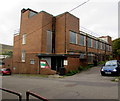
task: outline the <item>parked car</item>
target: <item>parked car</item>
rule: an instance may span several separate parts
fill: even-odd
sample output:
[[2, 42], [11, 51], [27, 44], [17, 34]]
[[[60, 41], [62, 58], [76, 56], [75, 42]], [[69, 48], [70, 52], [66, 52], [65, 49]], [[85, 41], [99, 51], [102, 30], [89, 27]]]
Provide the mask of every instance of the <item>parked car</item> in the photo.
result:
[[110, 60], [112, 61], [107, 61], [103, 66], [100, 71], [101, 71], [101, 74], [102, 76], [107, 75], [120, 75], [120, 61], [116, 60]]
[[1, 69], [0, 70], [0, 74], [5, 75], [11, 75], [11, 69], [9, 68], [3, 68]]

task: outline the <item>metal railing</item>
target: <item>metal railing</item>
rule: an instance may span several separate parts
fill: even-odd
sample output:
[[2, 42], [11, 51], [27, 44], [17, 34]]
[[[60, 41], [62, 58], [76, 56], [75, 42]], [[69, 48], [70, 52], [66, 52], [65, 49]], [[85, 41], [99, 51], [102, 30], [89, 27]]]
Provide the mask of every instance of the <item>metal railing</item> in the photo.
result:
[[13, 94], [18, 96], [19, 100], [20, 101], [22, 101], [22, 94], [20, 93], [18, 93], [14, 91], [2, 88], [0, 88], [0, 90]]
[[49, 101], [45, 98], [44, 98], [37, 94], [29, 91], [27, 91], [26, 94], [26, 101], [30, 101], [29, 98], [30, 95], [37, 98], [42, 101]]

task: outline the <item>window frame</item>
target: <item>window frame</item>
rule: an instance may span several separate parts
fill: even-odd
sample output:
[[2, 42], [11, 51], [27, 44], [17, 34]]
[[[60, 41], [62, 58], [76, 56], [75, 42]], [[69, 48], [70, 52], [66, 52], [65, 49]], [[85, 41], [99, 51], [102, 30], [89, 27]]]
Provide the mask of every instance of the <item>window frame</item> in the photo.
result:
[[22, 36], [22, 45], [25, 45], [26, 43], [26, 34], [25, 32]]
[[[85, 36], [80, 34], [79, 39], [80, 39], [79, 44], [79, 45], [84, 46], [86, 46], [86, 37]], [[83, 43], [82, 45], [81, 41], [81, 35], [83, 39], [82, 38]]]
[[[30, 59], [30, 64], [33, 65], [35, 64], [35, 60], [34, 59]], [[33, 61], [34, 61], [34, 62], [33, 63]]]
[[[92, 48], [93, 47], [93, 44], [92, 43], [93, 43], [93, 39], [89, 37], [87, 38], [87, 45], [89, 48]], [[89, 40], [89, 39], [91, 39]], [[91, 41], [89, 42], [89, 41]], [[90, 43], [90, 44], [89, 43]], [[90, 45], [90, 46], [89, 46]]]
[[26, 56], [26, 51], [24, 50], [22, 50], [21, 59], [22, 62], [25, 62]]
[[[78, 42], [77, 36], [78, 37], [77, 33], [73, 31], [69, 31], [70, 35], [69, 39], [70, 37], [70, 41], [68, 41], [72, 44], [77, 44]], [[71, 39], [71, 33], [72, 35], [76, 34], [75, 35], [74, 37], [76, 38], [73, 40]], [[73, 35], [72, 37], [73, 39]], [[73, 34], [73, 33], [74, 33], [74, 34]]]

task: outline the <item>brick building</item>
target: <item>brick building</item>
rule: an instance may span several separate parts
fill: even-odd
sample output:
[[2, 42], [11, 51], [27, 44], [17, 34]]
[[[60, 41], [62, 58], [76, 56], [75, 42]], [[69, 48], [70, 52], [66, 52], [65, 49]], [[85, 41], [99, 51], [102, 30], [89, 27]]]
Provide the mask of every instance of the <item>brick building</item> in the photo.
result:
[[[52, 70], [59, 72], [62, 67], [66, 68], [66, 71], [73, 70], [77, 69], [80, 65], [83, 65], [87, 63], [93, 63], [93, 59], [95, 58], [101, 61], [106, 59], [107, 55], [112, 55], [111, 39], [109, 36], [98, 38], [97, 38], [79, 30], [79, 18], [78, 18], [71, 14], [67, 12], [57, 16], [54, 16], [44, 11], [39, 12], [39, 13], [30, 9], [22, 9], [21, 12], [21, 16], [20, 33], [15, 35], [14, 38], [13, 59], [13, 65], [12, 69], [14, 73], [32, 73], [49, 74], [56, 73]], [[106, 41], [103, 40], [105, 37]]]

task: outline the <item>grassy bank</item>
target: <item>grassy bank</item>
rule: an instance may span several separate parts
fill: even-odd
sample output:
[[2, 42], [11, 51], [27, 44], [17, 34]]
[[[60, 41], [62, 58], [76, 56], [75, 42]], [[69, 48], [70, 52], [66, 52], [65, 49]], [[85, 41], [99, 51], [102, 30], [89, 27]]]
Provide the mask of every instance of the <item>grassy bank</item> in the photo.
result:
[[85, 71], [89, 69], [94, 66], [93, 64], [89, 64], [89, 65], [82, 67], [84, 66], [81, 66], [77, 69], [79, 70], [74, 70], [70, 71], [66, 74], [64, 75], [66, 76], [70, 76], [74, 75], [83, 71]]

